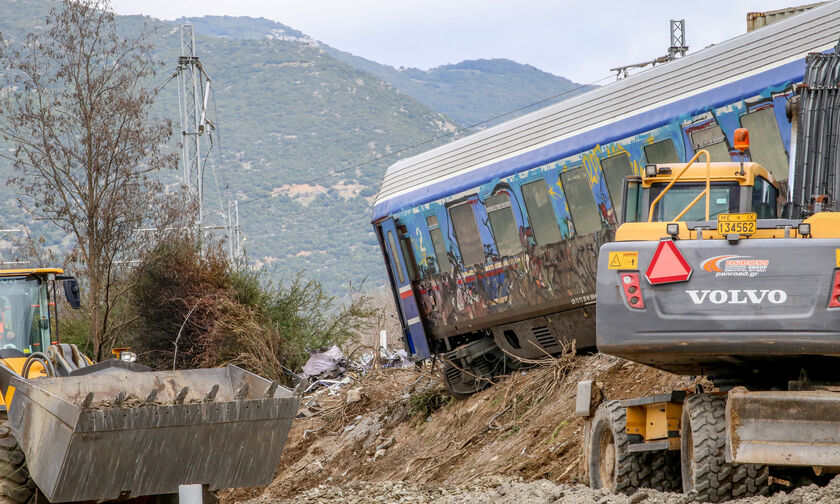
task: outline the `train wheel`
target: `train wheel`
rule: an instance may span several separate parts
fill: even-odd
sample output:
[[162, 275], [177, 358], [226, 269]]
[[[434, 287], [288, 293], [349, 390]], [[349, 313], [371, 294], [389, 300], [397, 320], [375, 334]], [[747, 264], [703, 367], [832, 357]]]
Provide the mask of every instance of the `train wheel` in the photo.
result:
[[24, 455], [10, 431], [7, 414], [4, 412], [0, 414], [0, 504], [23, 504], [29, 502], [34, 496], [36, 488], [26, 468]]
[[683, 489], [685, 493], [695, 491], [697, 501], [721, 502], [731, 499], [767, 493], [769, 470], [765, 465], [727, 463], [725, 459], [726, 436], [725, 431], [725, 397], [701, 394], [690, 397], [684, 401], [681, 424], [681, 460]]
[[682, 488], [681, 459], [678, 451], [667, 451], [651, 452], [651, 488], [659, 491], [668, 492], [680, 492]]
[[[489, 386], [492, 382], [486, 377], [485, 370], [481, 367], [471, 367], [463, 370], [457, 367], [450, 362], [446, 362], [443, 369], [444, 377], [444, 383], [450, 395], [460, 400], [468, 398], [473, 394]], [[483, 358], [479, 358], [484, 362]]]
[[591, 437], [588, 448], [590, 486], [594, 489], [606, 488], [614, 493], [633, 494], [638, 488], [651, 486], [651, 453], [629, 453], [629, 442], [626, 432], [626, 411], [618, 400], [602, 403], [597, 410], [592, 421]]

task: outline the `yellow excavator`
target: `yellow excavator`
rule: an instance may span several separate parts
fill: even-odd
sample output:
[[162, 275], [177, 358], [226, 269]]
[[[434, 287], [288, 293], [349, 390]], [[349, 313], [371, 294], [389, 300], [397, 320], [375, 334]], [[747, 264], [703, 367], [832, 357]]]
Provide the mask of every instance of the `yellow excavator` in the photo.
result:
[[54, 502], [119, 500], [177, 493], [181, 485], [202, 485], [209, 490], [264, 485], [271, 481], [300, 399], [289, 389], [232, 365], [216, 369], [156, 371], [136, 363], [136, 355], [126, 349], [117, 352], [117, 358], [95, 364], [74, 345], [61, 342], [57, 333], [58, 310], [56, 302], [59, 285], [70, 307], [80, 308], [78, 281], [57, 269], [0, 270], [0, 391], [2, 399], [0, 418], [0, 502], [24, 504], [36, 496]]

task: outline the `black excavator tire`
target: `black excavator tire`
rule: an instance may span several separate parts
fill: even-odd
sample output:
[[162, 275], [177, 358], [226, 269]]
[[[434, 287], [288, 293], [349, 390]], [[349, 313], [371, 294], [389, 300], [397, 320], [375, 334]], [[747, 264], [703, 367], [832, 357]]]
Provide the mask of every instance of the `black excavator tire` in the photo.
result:
[[764, 494], [769, 491], [768, 484], [769, 470], [766, 465], [727, 463], [725, 459], [726, 436], [725, 429], [725, 397], [705, 394], [699, 394], [688, 398], [683, 404], [681, 442], [681, 458], [683, 489], [685, 493], [696, 492], [695, 500], [702, 502], [723, 502], [731, 499]]
[[3, 411], [0, 415], [0, 504], [23, 504], [34, 501], [37, 489], [26, 468], [25, 457], [10, 430], [7, 413]]
[[682, 480], [680, 454], [676, 451], [658, 451], [651, 453], [651, 482], [650, 487], [656, 490], [664, 492], [682, 492]]
[[[629, 441], [626, 431], [626, 410], [618, 400], [603, 402], [598, 408], [592, 420], [591, 437], [588, 448], [590, 486], [594, 489], [606, 488], [615, 493], [631, 495], [641, 488], [651, 488], [652, 472], [651, 456], [650, 452], [633, 453], [629, 452]], [[609, 455], [605, 455], [602, 468], [602, 442], [607, 452], [611, 449], [607, 445], [612, 444], [614, 467], [609, 471]], [[606, 480], [610, 471], [612, 475], [612, 482]]]

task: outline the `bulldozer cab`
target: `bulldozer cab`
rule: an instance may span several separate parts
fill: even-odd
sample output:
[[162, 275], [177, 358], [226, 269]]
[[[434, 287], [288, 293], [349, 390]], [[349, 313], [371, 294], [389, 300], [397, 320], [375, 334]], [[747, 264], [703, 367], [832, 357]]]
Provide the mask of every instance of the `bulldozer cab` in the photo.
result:
[[33, 353], [45, 350], [51, 344], [50, 301], [48, 291], [48, 275], [53, 273], [41, 274], [30, 272], [0, 272], [0, 323], [0, 359], [21, 358]]
[[[622, 222], [616, 232], [615, 241], [658, 240], [663, 237], [675, 239], [723, 239], [730, 240], [810, 236], [815, 229], [821, 235], [832, 232], [833, 221], [818, 215], [805, 219], [780, 218], [785, 203], [779, 184], [765, 168], [754, 162], [710, 162], [708, 151], [701, 150], [687, 163], [655, 164], [646, 165], [642, 176], [625, 177], [623, 189]], [[739, 149], [743, 152], [748, 146], [747, 140]], [[743, 136], [748, 136], [747, 130], [740, 130]], [[698, 162], [699, 156], [707, 159]]]

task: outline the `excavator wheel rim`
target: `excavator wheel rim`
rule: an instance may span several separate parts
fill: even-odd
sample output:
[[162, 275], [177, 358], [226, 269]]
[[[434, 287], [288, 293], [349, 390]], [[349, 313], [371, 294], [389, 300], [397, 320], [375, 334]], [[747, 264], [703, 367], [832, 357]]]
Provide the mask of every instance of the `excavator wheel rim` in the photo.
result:
[[[605, 488], [616, 494], [633, 494], [640, 488], [651, 487], [650, 457], [648, 453], [629, 453], [629, 441], [626, 432], [626, 411], [619, 401], [613, 400], [600, 404], [592, 420], [591, 440], [588, 444], [588, 469], [590, 477], [590, 487], [597, 489]], [[611, 471], [607, 468], [611, 465]]]
[[605, 429], [601, 436], [599, 447], [599, 456], [598, 465], [601, 481], [611, 492], [615, 492], [615, 465], [616, 459], [615, 448], [615, 441], [610, 429]]

